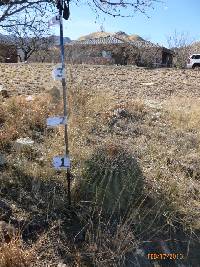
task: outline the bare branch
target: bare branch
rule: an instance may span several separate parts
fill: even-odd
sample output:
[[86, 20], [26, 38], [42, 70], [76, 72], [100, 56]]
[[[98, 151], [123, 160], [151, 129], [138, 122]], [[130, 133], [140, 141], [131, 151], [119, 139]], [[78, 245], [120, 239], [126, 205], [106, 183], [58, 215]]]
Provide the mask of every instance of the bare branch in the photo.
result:
[[184, 68], [187, 61], [188, 56], [191, 54], [192, 50], [192, 44], [193, 44], [195, 40], [194, 38], [190, 38], [189, 34], [185, 32], [178, 32], [175, 30], [173, 34], [167, 37], [168, 47], [174, 51], [176, 56], [175, 55], [174, 65], [179, 68]]
[[[48, 9], [51, 10], [53, 9], [54, 1], [52, 0], [16, 0], [10, 1], [4, 0], [2, 4], [2, 0], [1, 0], [0, 7], [0, 24], [14, 15], [21, 13], [23, 11], [29, 12], [28, 11], [32, 10], [35, 12], [41, 12], [45, 10], [47, 11]], [[0, 26], [6, 26], [1, 24]]]
[[41, 49], [49, 49], [50, 45], [51, 45], [50, 40], [48, 37], [50, 34], [49, 30], [45, 21], [39, 20], [40, 19], [36, 17], [30, 18], [32, 17], [28, 15], [30, 14], [25, 14], [25, 16], [20, 18], [13, 19], [13, 21], [7, 29], [7, 32], [13, 37], [14, 41], [18, 48], [21, 52], [21, 57], [25, 61], [27, 61], [33, 53]]
[[[145, 14], [147, 9], [152, 8], [155, 3], [162, 3], [162, 0], [117, 0], [113, 1], [105, 0], [87, 0], [87, 4], [93, 9], [96, 14], [100, 11], [100, 12], [116, 17], [132, 17], [136, 11]], [[52, 10], [55, 6], [57, 0], [0, 0], [0, 23], [17, 14], [25, 10], [31, 10], [36, 11], [46, 10], [50, 8]], [[72, 0], [69, 2], [76, 3], [80, 2], [84, 0]]]

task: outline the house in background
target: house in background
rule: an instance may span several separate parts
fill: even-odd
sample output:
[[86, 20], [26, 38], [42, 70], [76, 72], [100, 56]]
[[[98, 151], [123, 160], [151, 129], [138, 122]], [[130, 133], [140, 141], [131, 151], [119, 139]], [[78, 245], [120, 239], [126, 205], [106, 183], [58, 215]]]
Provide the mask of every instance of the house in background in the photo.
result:
[[2, 43], [4, 44], [0, 43], [0, 62], [3, 63], [16, 63], [18, 62], [17, 49], [15, 45], [8, 44]]
[[[120, 65], [133, 65], [149, 67], [171, 67], [173, 59], [174, 52], [166, 48], [159, 45], [145, 40], [137, 35], [129, 35], [123, 32], [112, 33], [100, 32], [97, 32], [81, 37], [77, 40], [73, 41], [66, 37], [65, 48], [65, 57], [66, 63], [73, 64], [92, 64], [111, 65], [115, 64]], [[29, 62], [39, 62], [60, 63], [60, 47], [57, 40], [52, 47], [49, 48], [48, 52], [42, 60], [40, 50], [39, 50], [30, 57]], [[19, 53], [20, 56], [20, 50]]]
[[65, 52], [66, 62], [74, 64], [100, 64], [111, 65], [113, 64], [124, 65], [153, 66], [158, 67], [171, 67], [173, 59], [173, 52], [166, 48], [150, 42], [145, 40], [140, 37], [136, 35], [128, 35], [123, 32], [119, 32], [115, 34], [99, 36], [95, 34], [94, 38], [91, 33], [89, 36], [84, 39], [83, 37], [76, 41], [73, 41], [65, 45]]
[[9, 36], [1, 34], [0, 35], [0, 62], [3, 63], [17, 63], [18, 59], [17, 52], [17, 48]]

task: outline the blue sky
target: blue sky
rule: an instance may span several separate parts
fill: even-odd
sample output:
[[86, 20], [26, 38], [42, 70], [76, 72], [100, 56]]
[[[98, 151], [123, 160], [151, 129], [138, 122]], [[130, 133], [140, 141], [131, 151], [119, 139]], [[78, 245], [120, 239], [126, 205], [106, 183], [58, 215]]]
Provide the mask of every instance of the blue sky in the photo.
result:
[[[82, 4], [78, 6], [71, 5], [71, 13], [70, 20], [64, 23], [64, 35], [69, 37], [72, 39], [76, 39], [81, 36], [100, 30], [100, 26], [103, 24], [105, 31], [110, 32], [124, 31], [129, 34], [137, 34], [153, 42], [167, 46], [167, 36], [172, 35], [174, 31], [188, 33], [189, 37], [196, 40], [200, 40], [199, 20], [200, 6], [200, 0], [163, 0], [163, 3], [156, 3], [154, 6], [154, 10], [150, 9], [146, 11], [150, 18], [148, 18], [144, 15], [140, 13], [136, 13], [133, 18], [114, 18], [107, 15], [100, 14], [100, 18], [96, 21], [95, 13], [85, 4]], [[59, 28], [54, 28], [54, 33], [59, 34]]]

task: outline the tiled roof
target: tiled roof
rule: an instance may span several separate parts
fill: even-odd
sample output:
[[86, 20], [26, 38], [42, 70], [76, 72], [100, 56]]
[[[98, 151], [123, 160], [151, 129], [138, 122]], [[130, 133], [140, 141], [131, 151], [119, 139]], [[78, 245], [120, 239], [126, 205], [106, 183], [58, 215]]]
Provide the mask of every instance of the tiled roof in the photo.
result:
[[73, 45], [88, 45], [105, 44], [127, 44], [135, 46], [139, 48], [144, 47], [159, 47], [161, 46], [152, 43], [148, 41], [143, 41], [139, 40], [133, 41], [124, 40], [120, 38], [112, 36], [108, 36], [106, 37], [102, 37], [98, 38], [88, 39], [80, 41], [74, 41], [68, 44]]
[[139, 48], [146, 48], [159, 47], [157, 48], [162, 47], [157, 44], [151, 43], [150, 41], [142, 40], [136, 40], [132, 41], [126, 40], [123, 41], [123, 39], [119, 38], [116, 36], [115, 38], [124, 42], [125, 43], [132, 45]]
[[74, 45], [82, 44], [84, 45], [86, 44], [90, 45], [93, 44], [91, 45], [102, 44], [120, 44], [124, 43], [123, 41], [111, 36], [106, 36], [108, 37], [102, 37], [98, 38], [90, 39], [79, 41], [74, 41], [69, 44]]
[[79, 41], [73, 41], [67, 44], [68, 45], [89, 45], [108, 44], [125, 44], [134, 46], [138, 48], [159, 48], [166, 49], [169, 53], [170, 51], [170, 50], [161, 46], [157, 44], [155, 44], [149, 41], [143, 40], [136, 40], [134, 41], [124, 40], [121, 38], [116, 37], [118, 36], [109, 36], [105, 37], [102, 37], [90, 39]]
[[138, 41], [133, 41], [129, 43], [132, 44], [139, 48], [142, 47], [150, 48], [152, 47], [156, 48], [154, 47], [159, 47], [157, 48], [162, 47], [160, 45], [152, 43], [148, 41], [144, 41], [136, 40]]

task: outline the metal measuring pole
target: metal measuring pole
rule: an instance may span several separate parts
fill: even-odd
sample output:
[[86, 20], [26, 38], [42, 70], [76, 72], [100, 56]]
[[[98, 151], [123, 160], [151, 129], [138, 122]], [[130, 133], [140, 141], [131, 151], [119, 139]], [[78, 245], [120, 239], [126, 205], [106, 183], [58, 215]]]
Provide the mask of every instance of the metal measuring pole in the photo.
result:
[[[67, 89], [65, 75], [65, 66], [64, 49], [63, 30], [63, 23], [62, 10], [64, 2], [63, 0], [59, 0], [60, 2], [59, 14], [60, 24], [60, 43], [61, 55], [62, 71], [63, 75], [62, 78], [63, 96], [64, 117], [67, 118]], [[69, 208], [71, 205], [71, 175], [70, 168], [67, 168], [66, 174], [67, 180], [68, 201]], [[68, 135], [67, 122], [64, 126], [64, 131], [65, 149], [66, 157], [69, 157], [68, 137]]]

